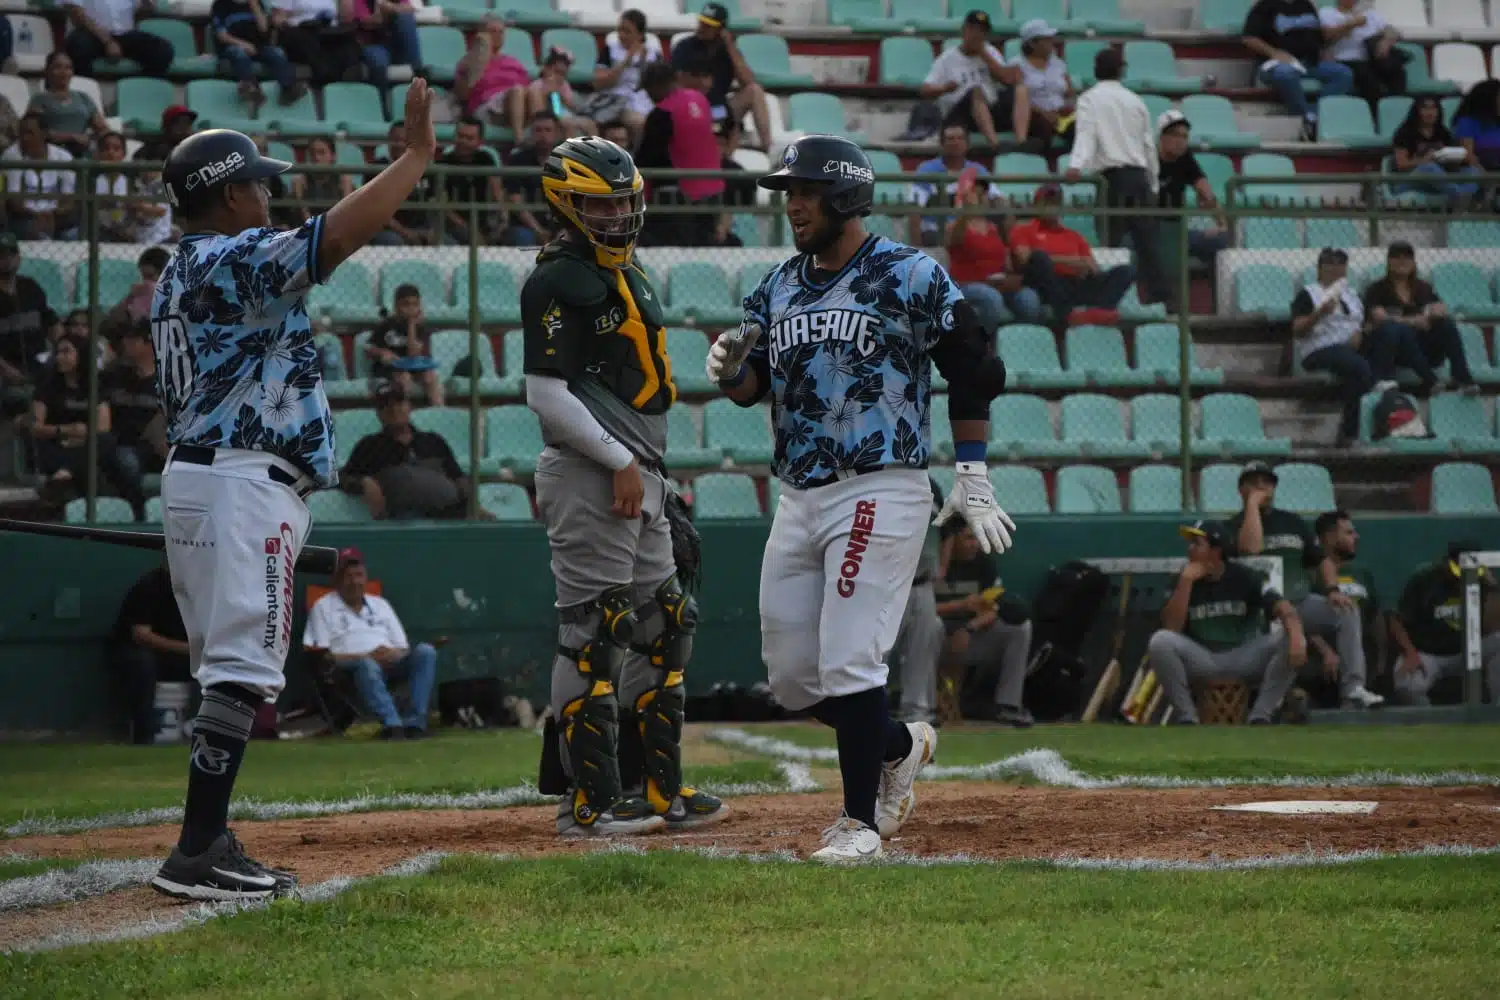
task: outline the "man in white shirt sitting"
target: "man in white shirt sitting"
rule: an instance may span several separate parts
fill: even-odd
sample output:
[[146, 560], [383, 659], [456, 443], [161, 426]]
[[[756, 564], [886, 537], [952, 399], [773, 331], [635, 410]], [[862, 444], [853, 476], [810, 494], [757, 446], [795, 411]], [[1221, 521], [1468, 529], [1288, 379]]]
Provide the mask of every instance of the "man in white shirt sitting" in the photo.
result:
[[1305, 371], [1327, 371], [1338, 378], [1342, 387], [1343, 404], [1338, 443], [1340, 449], [1349, 446], [1358, 436], [1361, 398], [1373, 388], [1383, 391], [1395, 383], [1376, 381], [1370, 364], [1361, 351], [1364, 322], [1364, 306], [1357, 291], [1347, 281], [1348, 254], [1340, 249], [1326, 246], [1318, 255], [1316, 280], [1302, 288], [1293, 299], [1290, 309], [1294, 349]]
[[[5, 174], [9, 230], [21, 240], [76, 239], [78, 223], [74, 202], [76, 176], [73, 170], [62, 166], [57, 169], [6, 167]], [[71, 164], [72, 156], [62, 147], [46, 142], [44, 127], [39, 113], [29, 113], [20, 119], [17, 143], [0, 154], [0, 159], [11, 161]]]
[[[384, 598], [366, 593], [368, 577], [362, 554], [352, 547], [341, 550], [334, 590], [320, 598], [311, 609], [304, 633], [304, 647], [311, 652], [326, 651], [340, 668], [349, 670], [365, 708], [380, 718], [382, 726], [381, 739], [419, 739], [426, 736], [428, 706], [435, 682], [437, 654], [433, 646], [423, 643], [411, 647], [403, 627], [392, 606]], [[408, 681], [411, 709], [404, 720], [399, 713], [387, 687], [389, 681]]]

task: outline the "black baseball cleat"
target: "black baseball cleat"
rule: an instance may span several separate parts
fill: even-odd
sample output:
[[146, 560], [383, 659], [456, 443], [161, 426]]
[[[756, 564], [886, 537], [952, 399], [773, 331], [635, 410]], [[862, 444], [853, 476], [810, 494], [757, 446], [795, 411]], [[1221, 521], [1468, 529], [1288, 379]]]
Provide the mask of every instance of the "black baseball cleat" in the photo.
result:
[[289, 891], [295, 884], [295, 877], [288, 873], [268, 868], [249, 858], [233, 833], [226, 830], [201, 854], [189, 858], [176, 847], [150, 884], [153, 889], [172, 898], [199, 901], [244, 901], [269, 898]]

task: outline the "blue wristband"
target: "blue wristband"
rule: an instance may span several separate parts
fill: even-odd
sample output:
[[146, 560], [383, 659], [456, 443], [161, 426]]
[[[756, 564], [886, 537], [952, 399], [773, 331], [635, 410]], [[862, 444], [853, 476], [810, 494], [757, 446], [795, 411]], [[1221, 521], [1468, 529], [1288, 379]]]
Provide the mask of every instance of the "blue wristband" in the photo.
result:
[[963, 462], [984, 463], [986, 458], [986, 443], [982, 441], [955, 441], [954, 450], [956, 462]]
[[727, 389], [733, 389], [738, 387], [744, 383], [748, 376], [748, 365], [742, 364], [733, 376], [722, 378], [718, 381], [718, 385], [722, 388]]

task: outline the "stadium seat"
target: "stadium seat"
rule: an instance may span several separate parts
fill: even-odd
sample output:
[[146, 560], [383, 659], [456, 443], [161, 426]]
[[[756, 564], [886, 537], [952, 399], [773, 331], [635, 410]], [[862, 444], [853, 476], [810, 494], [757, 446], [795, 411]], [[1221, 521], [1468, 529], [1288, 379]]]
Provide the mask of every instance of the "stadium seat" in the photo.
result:
[[490, 0], [444, 0], [441, 7], [443, 18], [447, 23], [470, 27], [477, 25], [487, 17], [495, 12]]
[[1011, 0], [1011, 18], [1020, 24], [1036, 19], [1044, 20], [1054, 28], [1060, 28], [1066, 20], [1065, 0]]
[[341, 409], [333, 413], [333, 424], [336, 456], [340, 466], [346, 464], [359, 441], [369, 435], [379, 433], [381, 429], [381, 422], [373, 409]]
[[264, 130], [266, 123], [254, 121], [248, 109], [240, 102], [236, 82], [225, 79], [200, 79], [188, 81], [185, 90], [187, 107], [199, 116], [196, 125], [198, 129], [227, 128], [248, 133], [257, 133]]
[[[542, 29], [567, 26], [572, 22], [567, 14], [558, 10], [550, 0], [495, 0], [494, 7], [515, 25], [524, 29]], [[526, 31], [519, 32], [507, 32], [507, 43], [511, 34], [526, 36]], [[448, 9], [445, 4], [443, 8], [446, 15]]]
[[309, 511], [315, 522], [322, 524], [340, 524], [366, 522], [373, 520], [370, 510], [363, 500], [339, 489], [317, 491], [308, 496], [306, 503]]
[[1199, 475], [1198, 509], [1205, 513], [1222, 515], [1237, 512], [1243, 508], [1243, 502], [1238, 491], [1238, 478], [1242, 467], [1235, 464], [1220, 463], [1204, 466]]
[[1436, 29], [1448, 32], [1451, 36], [1460, 38], [1491, 34], [1490, 26], [1486, 18], [1481, 0], [1438, 0], [1432, 4], [1432, 26]]
[[[598, 60], [599, 44], [593, 33], [581, 27], [548, 28], [541, 33], [539, 51], [544, 54], [556, 47], [566, 50], [573, 56], [573, 64], [568, 73], [568, 80], [575, 85], [589, 83]], [[617, 16], [606, 6], [602, 15], [612, 24]]]
[[1161, 114], [1173, 108], [1174, 104], [1172, 98], [1159, 94], [1139, 94], [1140, 98], [1147, 108], [1151, 120], [1154, 124], [1160, 118]]
[[1241, 35], [1246, 17], [1252, 4], [1252, 0], [1201, 0], [1197, 5], [1199, 23], [1206, 31], [1223, 33], [1235, 36]]
[[[507, 31], [501, 51], [516, 58], [527, 70], [529, 75], [535, 78], [539, 69], [534, 38], [528, 31]], [[555, 26], [567, 27], [567, 24]], [[397, 106], [393, 103], [393, 108]]]
[[[1233, 162], [1226, 154], [1207, 152], [1196, 152], [1195, 157], [1211, 187], [1215, 196], [1221, 203], [1227, 201], [1227, 180], [1237, 173]], [[1190, 204], [1198, 205], [1196, 191], [1189, 191]]]
[[325, 393], [332, 401], [353, 401], [366, 400], [370, 394], [365, 380], [352, 377], [344, 356], [344, 339], [335, 334], [324, 333], [315, 336], [314, 340], [322, 365]]
[[792, 72], [789, 47], [785, 37], [778, 35], [757, 33], [737, 36], [735, 40], [742, 56], [763, 86], [779, 88], [810, 87], [815, 85], [815, 79], [809, 74]]
[[285, 105], [280, 99], [280, 84], [274, 81], [261, 85], [267, 101], [261, 109], [264, 113], [261, 128], [284, 136], [326, 136], [328, 129], [327, 123], [320, 121], [313, 92], [309, 90], [293, 103]]
[[1149, 455], [1161, 457], [1180, 455], [1182, 447], [1182, 414], [1180, 397], [1163, 393], [1146, 393], [1131, 398], [1131, 435], [1135, 443]]
[[1368, 102], [1363, 99], [1349, 96], [1323, 96], [1318, 101], [1319, 122], [1318, 131], [1318, 141], [1338, 143], [1356, 149], [1384, 149], [1389, 147], [1389, 141], [1376, 133]]
[[371, 277], [364, 265], [358, 262], [346, 261], [338, 267], [324, 284], [312, 286], [307, 297], [307, 310], [311, 316], [326, 316], [334, 322], [345, 323], [372, 323], [380, 320], [379, 307]]
[[[1181, 110], [1190, 121], [1193, 143], [1234, 150], [1242, 150], [1258, 148], [1260, 144], [1260, 135], [1243, 131], [1239, 128], [1233, 107], [1228, 100], [1222, 96], [1192, 93], [1181, 100]], [[1198, 89], [1201, 85], [1198, 81], [1186, 81], [1190, 84], [1189, 91]]]
[[1130, 471], [1128, 483], [1129, 499], [1129, 512], [1134, 513], [1169, 513], [1183, 510], [1181, 468], [1174, 466], [1153, 464], [1137, 466]]
[[170, 81], [145, 77], [127, 77], [116, 82], [116, 106], [125, 128], [138, 134], [155, 135], [159, 133], [162, 112], [177, 101], [174, 88]]
[[449, 303], [445, 278], [436, 265], [427, 260], [419, 259], [406, 259], [388, 262], [380, 269], [381, 303], [388, 310], [395, 310], [394, 296], [396, 288], [403, 284], [411, 284], [416, 286], [421, 296], [423, 313], [428, 322], [458, 322], [463, 319]]
[[[521, 318], [519, 299], [515, 275], [509, 266], [499, 261], [480, 261], [477, 270], [479, 320], [485, 324], [518, 324]], [[470, 284], [469, 263], [465, 261], [454, 270], [452, 297], [452, 309], [459, 322], [467, 321], [470, 301]]]
[[1239, 267], [1234, 274], [1235, 291], [1234, 295], [1235, 311], [1241, 313], [1260, 314], [1271, 320], [1286, 320], [1290, 314], [1290, 304], [1295, 294], [1292, 276], [1284, 269], [1276, 265], [1266, 264], [1253, 264]]
[[1368, 245], [1369, 225], [1365, 220], [1356, 221], [1347, 218], [1310, 217], [1304, 220], [1305, 232], [1304, 246], [1311, 249], [1319, 249], [1330, 246], [1349, 249]]
[[1031, 153], [1005, 153], [995, 157], [992, 175], [998, 177], [1012, 176], [1038, 178], [1025, 181], [1001, 181], [992, 183], [991, 188], [996, 196], [1014, 204], [1029, 205], [1042, 177], [1049, 176], [1050, 170], [1044, 157]]
[[1440, 102], [1444, 123], [1451, 128], [1454, 122], [1454, 117], [1461, 100], [1459, 97], [1445, 97]]
[[[470, 332], [465, 329], [436, 331], [432, 334], [429, 343], [432, 358], [438, 364], [441, 377], [448, 380], [453, 396], [466, 398], [472, 393], [470, 381], [473, 376], [473, 366], [469, 363], [471, 356]], [[481, 332], [478, 337], [479, 364], [478, 368], [479, 392], [486, 395], [500, 393], [502, 386], [496, 370], [492, 346], [488, 336]], [[455, 374], [461, 364], [465, 374]]]
[[1463, 220], [1448, 223], [1446, 245], [1452, 249], [1492, 249], [1500, 248], [1500, 222]]
[[18, 273], [32, 279], [42, 288], [49, 302], [63, 303], [69, 301], [65, 293], [66, 284], [62, 270], [58, 262], [52, 259], [22, 254]]
[[834, 26], [847, 27], [856, 30], [882, 32], [888, 30], [886, 0], [828, 0], [828, 9], [829, 23]]
[[1287, 178], [1284, 183], [1245, 185], [1238, 194], [1242, 204], [1261, 205], [1300, 205], [1313, 200], [1295, 180], [1297, 173], [1296, 166], [1289, 157], [1279, 154], [1254, 153], [1244, 157], [1240, 165], [1241, 178]]
[[1060, 469], [1056, 477], [1057, 500], [1055, 509], [1057, 514], [1117, 514], [1122, 512], [1122, 505], [1115, 473], [1110, 469], [1093, 465], [1071, 465]]
[[1500, 440], [1495, 436], [1485, 402], [1481, 398], [1454, 393], [1440, 393], [1432, 396], [1429, 405], [1428, 427], [1435, 438], [1445, 446], [1445, 450], [1454, 450], [1467, 454], [1489, 455], [1500, 449]]
[[[62, 39], [55, 39], [52, 29], [45, 17], [34, 14], [8, 13], [13, 48], [12, 55], [16, 62], [18, 72], [28, 74], [39, 74], [44, 70], [46, 59]], [[14, 108], [17, 115], [24, 114], [25, 104]]]
[[[1190, 94], [1202, 88], [1202, 79], [1181, 77], [1178, 73], [1175, 55], [1171, 46], [1165, 41], [1126, 41], [1124, 48], [1126, 68], [1124, 83], [1132, 89], [1172, 95]], [[1196, 120], [1193, 124], [1194, 133], [1199, 130]]]
[[1122, 17], [1119, 0], [1070, 0], [1067, 12], [1068, 16], [1063, 28], [1069, 32], [1092, 32], [1099, 35], [1140, 35], [1145, 33], [1145, 22]]
[[[17, 75], [5, 73], [0, 73], [0, 96], [5, 98], [17, 115], [22, 114], [29, 105], [31, 98], [30, 89], [25, 79]], [[173, 90], [171, 85], [165, 81], [160, 81], [166, 86], [169, 93]]]
[[1151, 384], [1155, 379], [1152, 375], [1129, 368], [1123, 338], [1119, 330], [1112, 327], [1090, 326], [1070, 327], [1065, 334], [1065, 349], [1068, 371], [1083, 374], [1088, 384], [1100, 386], [1142, 386]]
[[788, 100], [788, 128], [794, 132], [809, 133], [822, 133], [846, 136], [861, 145], [866, 141], [862, 133], [849, 130], [846, 121], [843, 101], [835, 95], [823, 92], [804, 92], [793, 94]]
[[893, 36], [882, 39], [879, 49], [879, 81], [882, 85], [916, 87], [922, 84], [933, 63], [933, 54], [931, 44], [924, 39], [900, 36]]
[[1165, 320], [1168, 315], [1164, 304], [1159, 302], [1148, 305], [1143, 304], [1139, 297], [1138, 285], [1132, 284], [1118, 304], [1116, 309], [1121, 320], [1127, 323], [1145, 323]]
[[[988, 14], [990, 18], [992, 33], [1000, 36], [1014, 34], [1018, 31], [1019, 23], [1010, 13], [1008, 0], [950, 0], [950, 14], [978, 10]], [[945, 40], [944, 48], [950, 47]]]
[[934, 459], [946, 462], [954, 461], [954, 445], [951, 426], [948, 395], [935, 393], [931, 398], [929, 406], [929, 424], [930, 454]]
[[[106, 524], [134, 523], [134, 515], [129, 503], [122, 498], [107, 496], [95, 496], [95, 517], [93, 523]], [[65, 508], [65, 519], [67, 523], [88, 523], [86, 498], [80, 497], [69, 501]]]
[[1062, 442], [1073, 447], [1076, 453], [1089, 458], [1143, 457], [1148, 453], [1146, 447], [1128, 439], [1120, 409], [1120, 404], [1112, 397], [1089, 393], [1074, 393], [1063, 397], [1060, 410], [1060, 426]]
[[763, 517], [754, 481], [747, 475], [736, 473], [710, 473], [693, 479], [693, 516], [695, 520], [757, 518]]
[[1447, 261], [1432, 266], [1431, 280], [1434, 290], [1455, 317], [1481, 321], [1500, 319], [1500, 306], [1496, 305], [1491, 286], [1491, 277], [1474, 264], [1464, 261]]
[[384, 139], [388, 134], [390, 126], [382, 107], [378, 90], [368, 83], [337, 82], [328, 84], [322, 90], [325, 121], [354, 139]]
[[371, 379], [373, 374], [372, 360], [367, 353], [372, 337], [372, 330], [363, 330], [355, 335], [351, 343], [350, 355], [353, 365], [353, 378], [362, 381]]
[[[690, 14], [684, 13], [680, 0], [631, 0], [632, 5], [646, 16], [650, 30], [654, 32], [667, 32], [693, 29], [697, 22], [695, 13]], [[499, 4], [505, 0], [497, 0]]]
[[[132, 286], [141, 279], [134, 259], [100, 257], [99, 262], [98, 301], [101, 313], [110, 309], [128, 295]], [[75, 308], [87, 309], [89, 305], [88, 264], [84, 261], [78, 265], [75, 274], [73, 304]]]
[[1476, 382], [1482, 385], [1489, 385], [1500, 383], [1500, 366], [1493, 362], [1482, 332], [1476, 325], [1461, 322], [1458, 327], [1466, 358]]
[[478, 501], [480, 508], [494, 516], [497, 520], [527, 522], [533, 520], [533, 513], [531, 500], [525, 488], [517, 484], [509, 483], [481, 483], [478, 488]]
[[[1441, 95], [1454, 93], [1458, 88], [1451, 81], [1434, 79], [1430, 73], [1427, 54], [1421, 45], [1410, 42], [1399, 42], [1393, 47], [1407, 53], [1409, 58], [1405, 65], [1407, 77], [1406, 92], [1411, 95], [1419, 95], [1432, 94]], [[1451, 117], [1444, 118], [1451, 124]]]
[[502, 370], [499, 382], [499, 391], [506, 395], [523, 395], [525, 382], [524, 363], [524, 337], [522, 331], [514, 330], [503, 336], [501, 347], [501, 362]]
[[[1093, 74], [1094, 60], [1098, 53], [1110, 45], [1106, 42], [1087, 40], [1070, 39], [1065, 42], [1062, 53], [1069, 75], [1080, 90], [1091, 86], [1096, 82]], [[1154, 121], [1157, 114], [1153, 114]]]
[[[201, 51], [191, 25], [185, 20], [173, 17], [150, 17], [137, 20], [136, 29], [171, 41], [174, 52], [174, 57], [168, 71], [174, 75], [199, 77], [212, 76], [217, 72], [217, 58]], [[139, 65], [130, 60], [121, 60], [118, 65], [136, 67], [125, 71], [136, 75], [141, 72]], [[101, 65], [109, 65], [108, 60], [96, 60], [96, 73]]]
[[765, 405], [743, 408], [728, 399], [715, 399], [705, 405], [703, 413], [704, 423], [704, 439], [706, 446], [730, 458], [738, 465], [753, 465], [770, 464], [773, 452], [773, 443], [769, 421], [769, 407]]
[[683, 403], [671, 407], [667, 412], [667, 446], [665, 460], [668, 467], [675, 470], [682, 468], [718, 467], [722, 462], [723, 452], [704, 447], [701, 442], [701, 432], [696, 419], [694, 408]]
[[[469, 410], [449, 407], [439, 408], [424, 408], [412, 414], [412, 422], [418, 429], [435, 433], [444, 438], [454, 453], [458, 466], [467, 474], [471, 469], [471, 442], [472, 438], [471, 415]], [[481, 451], [481, 473], [483, 470], [483, 451]]]
[[[519, 475], [531, 475], [535, 470], [537, 460], [544, 446], [539, 421], [533, 412], [525, 405], [505, 405], [488, 409], [485, 425], [485, 457], [480, 466], [480, 474], [491, 475], [503, 470]], [[453, 411], [459, 413], [467, 418], [465, 411]]]
[[1435, 45], [1432, 51], [1432, 75], [1435, 79], [1452, 83], [1465, 92], [1475, 84], [1489, 77], [1489, 69], [1484, 52], [1476, 45], [1464, 42], [1448, 42]]
[[998, 501], [1010, 515], [1040, 515], [1052, 513], [1044, 477], [1040, 470], [1024, 465], [999, 465], [990, 469], [988, 474]]
[[[1162, 381], [1172, 384], [1180, 382], [1181, 368], [1180, 332], [1176, 323], [1152, 323], [1137, 327], [1135, 334], [1136, 367], [1144, 375], [1149, 377], [1152, 384]], [[1191, 383], [1195, 385], [1214, 385], [1224, 383], [1225, 376], [1222, 368], [1204, 368], [1196, 365], [1195, 346], [1190, 339], [1188, 344]]]
[[737, 322], [744, 315], [739, 302], [733, 299], [728, 281], [723, 271], [715, 264], [700, 262], [688, 262], [675, 265], [669, 273], [666, 289], [665, 315], [668, 323], [684, 323], [707, 326], [720, 326]]
[[1267, 438], [1264, 431], [1259, 406], [1254, 398], [1240, 393], [1215, 393], [1203, 397], [1201, 405], [1201, 429], [1200, 436], [1206, 447], [1214, 452], [1229, 455], [1285, 455], [1291, 453], [1291, 442], [1285, 438]]
[[[463, 34], [459, 29], [444, 25], [418, 25], [417, 30], [429, 82], [441, 84], [452, 84], [454, 77], [453, 68], [465, 54], [467, 48]], [[398, 104], [394, 90], [391, 98], [393, 107], [404, 107], [404, 88], [401, 93], [402, 100]], [[507, 32], [507, 36], [514, 35], [525, 38], [529, 46], [529, 36], [524, 32]], [[596, 60], [590, 59], [590, 68]]]
[[949, 0], [890, 0], [889, 22], [885, 30], [937, 33], [945, 34], [959, 32], [963, 18], [948, 16]]
[[1299, 220], [1288, 218], [1251, 217], [1244, 219], [1242, 226], [1241, 245], [1247, 250], [1285, 250], [1301, 248], [1304, 241], [1299, 230]]
[[703, 331], [695, 329], [669, 328], [665, 332], [668, 356], [671, 360], [673, 379], [680, 393], [705, 393], [715, 391], [715, 386], [708, 378], [705, 369], [710, 343]]
[[1490, 471], [1482, 465], [1462, 462], [1451, 462], [1438, 465], [1432, 472], [1430, 511], [1437, 514], [1500, 514], [1500, 505], [1497, 505], [1494, 484]]
[[1377, 134], [1388, 143], [1405, 119], [1413, 102], [1413, 97], [1400, 95], [1383, 97], [1378, 101], [1377, 116]]
[[1337, 507], [1333, 481], [1327, 469], [1320, 465], [1310, 463], [1292, 462], [1279, 465], [1275, 469], [1278, 482], [1276, 496], [1276, 504], [1279, 508], [1310, 515], [1333, 510]]
[[1060, 363], [1053, 332], [1045, 327], [1028, 324], [1010, 324], [999, 328], [997, 334], [998, 354], [1007, 367], [1011, 384], [1018, 387], [1049, 388], [1076, 388], [1086, 384], [1082, 372], [1064, 372]]
[[990, 404], [990, 448], [992, 453], [1002, 453], [1012, 459], [1028, 458], [1065, 457], [1073, 454], [1073, 448], [1060, 444], [1054, 431], [1047, 402], [1041, 397], [1025, 393], [1008, 393], [997, 397]]
[[163, 504], [160, 495], [150, 497], [146, 500], [145, 507], [145, 523], [159, 525], [163, 522]]

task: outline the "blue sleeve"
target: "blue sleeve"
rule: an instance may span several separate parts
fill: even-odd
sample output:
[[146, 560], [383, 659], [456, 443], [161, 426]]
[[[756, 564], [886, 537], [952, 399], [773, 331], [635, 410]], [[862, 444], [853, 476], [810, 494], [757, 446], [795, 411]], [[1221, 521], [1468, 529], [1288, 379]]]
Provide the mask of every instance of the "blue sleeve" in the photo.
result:
[[923, 351], [929, 351], [946, 335], [953, 333], [956, 328], [954, 308], [964, 297], [944, 268], [928, 254], [918, 254], [908, 265], [905, 300], [908, 320], [914, 338]]
[[[770, 322], [769, 312], [770, 306], [770, 291], [774, 280], [779, 271], [779, 267], [773, 267], [766, 273], [753, 291], [742, 300], [745, 321], [757, 323], [769, 334]], [[765, 338], [762, 338], [761, 344], [757, 344], [757, 351], [763, 347]]]
[[241, 235], [242, 242], [227, 254], [237, 283], [242, 280], [242, 274], [254, 273], [266, 299], [281, 299], [287, 305], [303, 296], [312, 285], [322, 283], [328, 277], [318, 271], [317, 260], [323, 225], [323, 216], [319, 215], [290, 230], [280, 231], [271, 228], [249, 231]]
[[1481, 129], [1477, 120], [1466, 116], [1458, 119], [1453, 123], [1452, 134], [1456, 139], [1468, 139], [1473, 140], [1478, 138]]

